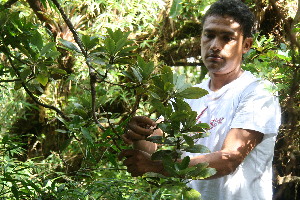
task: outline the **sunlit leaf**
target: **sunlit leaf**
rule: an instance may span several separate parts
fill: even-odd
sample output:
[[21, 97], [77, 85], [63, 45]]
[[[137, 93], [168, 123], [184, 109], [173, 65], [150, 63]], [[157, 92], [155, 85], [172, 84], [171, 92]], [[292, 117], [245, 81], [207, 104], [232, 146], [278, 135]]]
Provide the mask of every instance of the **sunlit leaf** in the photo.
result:
[[81, 51], [76, 47], [78, 46], [76, 46], [71, 42], [60, 38], [59, 40], [62, 44], [62, 45], [71, 50], [75, 51], [79, 53], [81, 53]]
[[38, 74], [36, 77], [37, 81], [44, 86], [46, 86], [46, 85], [48, 82], [48, 76], [44, 74]]
[[182, 7], [182, 0], [173, 0], [173, 1], [170, 11], [170, 15], [169, 13], [170, 18], [174, 18], [178, 16], [180, 14]]
[[182, 150], [184, 151], [192, 153], [210, 153], [210, 151], [206, 146], [198, 144], [194, 144], [196, 145], [186, 147]]
[[192, 87], [188, 88], [177, 94], [176, 96], [181, 97], [187, 99], [198, 99], [204, 96], [209, 93], [207, 91], [201, 88], [197, 87]]

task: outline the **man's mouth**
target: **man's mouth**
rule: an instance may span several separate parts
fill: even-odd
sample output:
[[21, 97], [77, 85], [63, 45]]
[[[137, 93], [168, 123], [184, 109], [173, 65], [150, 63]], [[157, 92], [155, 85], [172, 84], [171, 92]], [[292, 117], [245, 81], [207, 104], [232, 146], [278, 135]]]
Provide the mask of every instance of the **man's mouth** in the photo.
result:
[[216, 54], [209, 54], [206, 58], [209, 60], [214, 61], [218, 61], [223, 59], [220, 55]]

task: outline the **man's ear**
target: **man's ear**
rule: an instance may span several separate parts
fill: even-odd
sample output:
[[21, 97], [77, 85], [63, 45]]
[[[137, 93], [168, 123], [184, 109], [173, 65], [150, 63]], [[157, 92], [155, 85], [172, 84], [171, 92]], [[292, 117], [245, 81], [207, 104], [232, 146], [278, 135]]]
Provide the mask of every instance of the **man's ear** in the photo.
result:
[[243, 46], [243, 54], [247, 53], [251, 48], [253, 43], [253, 38], [252, 37], [248, 37], [244, 39]]

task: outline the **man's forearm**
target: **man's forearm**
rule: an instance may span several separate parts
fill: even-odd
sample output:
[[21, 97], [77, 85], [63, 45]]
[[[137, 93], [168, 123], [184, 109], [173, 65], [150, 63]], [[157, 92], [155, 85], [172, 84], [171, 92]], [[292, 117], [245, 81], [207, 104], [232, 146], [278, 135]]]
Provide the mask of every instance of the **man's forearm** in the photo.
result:
[[196, 157], [192, 157], [189, 166], [194, 166], [198, 164], [199, 163], [208, 163], [208, 167], [215, 168], [217, 172], [216, 174], [208, 178], [208, 179], [217, 178], [227, 175], [235, 171], [235, 170], [242, 161], [242, 158], [237, 151], [217, 151], [219, 152], [214, 152], [209, 154], [201, 155]]

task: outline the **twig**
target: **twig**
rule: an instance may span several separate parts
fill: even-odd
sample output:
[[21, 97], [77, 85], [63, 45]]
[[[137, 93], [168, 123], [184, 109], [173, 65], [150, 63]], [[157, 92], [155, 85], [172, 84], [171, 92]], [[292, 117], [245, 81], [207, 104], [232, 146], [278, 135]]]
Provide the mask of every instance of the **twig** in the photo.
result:
[[[43, 107], [54, 110], [55, 111], [64, 119], [68, 120], [68, 117], [59, 109], [54, 106], [50, 105], [40, 102], [28, 88], [25, 83], [24, 81], [21, 81], [21, 84], [24, 89], [34, 102]], [[6, 57], [8, 58], [9, 62], [16, 74], [19, 78], [21, 80], [21, 75], [17, 68], [14, 65], [12, 60], [10, 56]], [[10, 54], [9, 49], [6, 47], [4, 47], [4, 49], [8, 55]]]
[[76, 32], [75, 28], [72, 23], [67, 16], [61, 6], [58, 2], [57, 0], [51, 0], [59, 11], [61, 15], [68, 27], [72, 33], [75, 41], [78, 45], [81, 51], [81, 52], [85, 58], [85, 61], [89, 69], [90, 81], [91, 92], [92, 104], [92, 113], [93, 119], [102, 131], [105, 131], [105, 129], [98, 120], [96, 116], [96, 106], [95, 102], [96, 96], [95, 84], [96, 82], [95, 69], [93, 68], [88, 60], [88, 54], [84, 47], [84, 46], [81, 40], [78, 35], [77, 30]]

